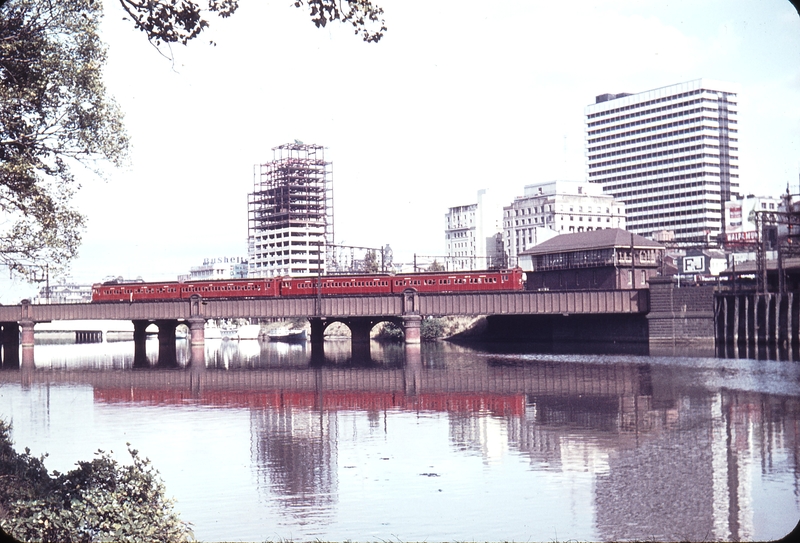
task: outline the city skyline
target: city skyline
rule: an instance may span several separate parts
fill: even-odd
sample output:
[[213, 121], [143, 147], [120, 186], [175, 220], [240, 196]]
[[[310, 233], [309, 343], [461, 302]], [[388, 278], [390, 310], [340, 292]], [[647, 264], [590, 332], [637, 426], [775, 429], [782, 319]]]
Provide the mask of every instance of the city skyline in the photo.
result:
[[[579, 8], [507, 1], [469, 11], [460, 3], [427, 3], [383, 1], [389, 31], [379, 44], [364, 44], [344, 25], [316, 29], [303, 12], [282, 4], [244, 3], [232, 18], [218, 21], [194, 44], [173, 47], [174, 65], [159, 55], [123, 16], [117, 2], [107, 1], [103, 35], [109, 45], [108, 89], [123, 109], [133, 144], [130, 169], [109, 172], [107, 183], [84, 176], [76, 204], [89, 218], [80, 255], [70, 269], [76, 281], [93, 282], [109, 275], [161, 280], [177, 277], [209, 256], [247, 254], [247, 193], [252, 187], [252, 165], [269, 160], [272, 147], [296, 140], [325, 146], [333, 171], [337, 243], [378, 247], [391, 243], [397, 262], [410, 260], [413, 253], [444, 255], [442, 216], [449, 207], [471, 203], [477, 190], [491, 185], [502, 202], [523, 194], [524, 185], [556, 179], [586, 180], [584, 108], [602, 93], [635, 93], [700, 78], [730, 81], [740, 85], [741, 194], [778, 195], [800, 174], [800, 105], [800, 19], [790, 2], [681, 2], [667, 6], [654, 2], [613, 1]], [[9, 282], [6, 274], [0, 286], [0, 303], [14, 303], [38, 287]]]

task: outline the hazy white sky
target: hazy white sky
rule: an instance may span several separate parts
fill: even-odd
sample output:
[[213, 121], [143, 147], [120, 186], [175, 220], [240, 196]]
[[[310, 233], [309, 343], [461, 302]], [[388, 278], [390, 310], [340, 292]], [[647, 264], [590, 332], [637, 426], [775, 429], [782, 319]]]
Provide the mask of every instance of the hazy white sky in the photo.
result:
[[[91, 283], [111, 274], [150, 280], [173, 279], [207, 257], [247, 255], [247, 193], [252, 189], [254, 164], [272, 159], [272, 147], [297, 139], [326, 146], [326, 158], [333, 162], [336, 240], [340, 243], [367, 246], [392, 245], [396, 261], [444, 253], [444, 214], [449, 206], [474, 203], [478, 189], [489, 188], [507, 204], [529, 183], [559, 179], [585, 179], [584, 110], [599, 93], [640, 92], [702, 77], [740, 83], [740, 175], [744, 193], [780, 194], [790, 182], [796, 194], [800, 172], [800, 18], [788, 0], [618, 0], [586, 2], [415, 0], [380, 0], [389, 30], [379, 44], [365, 44], [343, 24], [317, 30], [304, 11], [292, 7], [292, 0], [241, 0], [239, 12], [227, 20], [213, 19], [210, 30], [188, 46], [173, 46], [174, 65], [160, 56], [124, 17], [117, 0], [107, 0], [103, 35], [109, 46], [107, 88], [123, 108], [133, 145], [130, 169], [112, 172], [108, 183], [86, 178], [76, 202], [89, 219], [79, 259], [71, 266], [74, 279]], [[16, 302], [23, 289], [0, 277], [0, 303]]]

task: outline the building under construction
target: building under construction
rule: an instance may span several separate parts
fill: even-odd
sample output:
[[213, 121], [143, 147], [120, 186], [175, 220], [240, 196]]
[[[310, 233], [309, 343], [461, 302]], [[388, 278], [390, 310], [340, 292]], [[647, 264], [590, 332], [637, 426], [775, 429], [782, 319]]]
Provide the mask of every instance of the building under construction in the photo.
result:
[[273, 159], [270, 163], [255, 165], [254, 170], [254, 191], [248, 195], [248, 238], [249, 276], [256, 277], [296, 276], [325, 274], [327, 270], [327, 255], [334, 242], [332, 173], [331, 163], [325, 161], [323, 146], [297, 142], [273, 147]]

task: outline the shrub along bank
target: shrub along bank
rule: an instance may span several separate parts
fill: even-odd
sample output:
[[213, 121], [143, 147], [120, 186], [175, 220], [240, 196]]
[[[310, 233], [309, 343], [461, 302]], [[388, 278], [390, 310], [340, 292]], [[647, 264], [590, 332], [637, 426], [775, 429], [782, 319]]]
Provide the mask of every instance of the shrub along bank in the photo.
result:
[[181, 520], [173, 509], [174, 501], [165, 498], [165, 486], [147, 458], [142, 458], [135, 449], [127, 448], [133, 462], [129, 465], [120, 464], [105, 452], [99, 449], [94, 460], [77, 462], [77, 468], [63, 474], [54, 470], [50, 475], [44, 465], [44, 457], [32, 457], [28, 448], [23, 454], [16, 453], [10, 439], [10, 426], [0, 419], [0, 525], [5, 533], [23, 541], [89, 542], [102, 541], [173, 542], [193, 540], [193, 534], [188, 523]]

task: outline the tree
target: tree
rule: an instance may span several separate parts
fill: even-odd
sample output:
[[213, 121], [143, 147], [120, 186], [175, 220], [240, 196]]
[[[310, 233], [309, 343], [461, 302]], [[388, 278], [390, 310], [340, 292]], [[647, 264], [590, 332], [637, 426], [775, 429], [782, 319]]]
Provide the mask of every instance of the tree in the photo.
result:
[[[208, 16], [195, 0], [118, 0], [123, 8], [134, 23], [135, 27], [145, 33], [149, 41], [158, 47], [163, 44], [179, 43], [184, 44], [198, 36], [209, 25]], [[294, 0], [294, 6], [299, 8], [308, 7], [311, 20], [318, 27], [325, 27], [328, 22], [338, 21], [351, 24], [355, 31], [365, 42], [378, 42], [386, 31], [382, 8], [373, 4], [371, 0]], [[224, 18], [230, 17], [238, 8], [240, 0], [208, 0], [208, 13]]]
[[52, 478], [44, 466], [44, 459], [31, 456], [27, 448], [23, 454], [16, 453], [9, 438], [10, 426], [0, 420], [0, 496], [0, 521], [3, 531], [23, 541], [78, 541], [83, 542], [106, 541], [119, 541], [178, 542], [194, 539], [189, 526], [173, 512], [173, 501], [165, 498], [165, 489], [157, 471], [128, 444], [128, 451], [132, 460], [131, 465], [120, 465], [105, 451], [97, 451], [95, 460], [77, 462], [78, 467], [64, 474], [53, 472]]
[[72, 170], [81, 166], [99, 174], [104, 161], [120, 166], [127, 158], [128, 142], [119, 108], [106, 94], [101, 72], [107, 55], [97, 33], [102, 7], [98, 0], [10, 0], [0, 6], [0, 262], [11, 270], [29, 278], [46, 263], [56, 271], [77, 254], [85, 218], [69, 204], [78, 186]]
[[427, 271], [432, 272], [438, 272], [445, 271], [445, 267], [441, 264], [435, 259], [434, 259], [432, 263], [428, 266]]
[[366, 273], [376, 273], [380, 271], [381, 267], [376, 251], [371, 249], [366, 252], [363, 261], [363, 271]]

